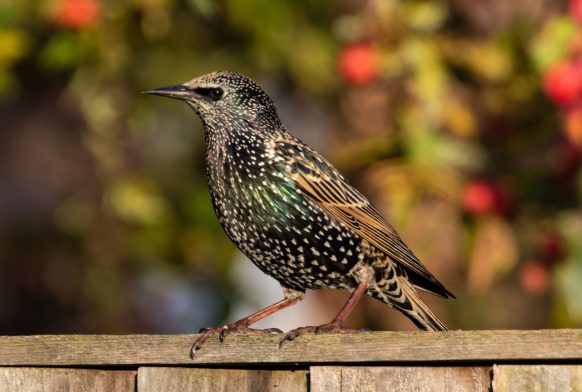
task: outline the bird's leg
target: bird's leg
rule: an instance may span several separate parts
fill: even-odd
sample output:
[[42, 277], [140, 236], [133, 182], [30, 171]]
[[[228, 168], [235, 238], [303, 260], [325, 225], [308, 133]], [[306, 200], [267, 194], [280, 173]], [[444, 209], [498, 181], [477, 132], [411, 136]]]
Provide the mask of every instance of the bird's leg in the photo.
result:
[[222, 343], [226, 335], [233, 332], [244, 333], [282, 333], [282, 331], [276, 328], [264, 329], [265, 330], [250, 328], [249, 326], [270, 315], [285, 308], [292, 306], [302, 300], [304, 296], [304, 292], [297, 291], [291, 289], [283, 288], [285, 298], [261, 310], [235, 322], [221, 327], [208, 328], [204, 328], [200, 330], [201, 335], [193, 344], [190, 351], [190, 357], [194, 358], [196, 351], [200, 349], [207, 339], [214, 334], [218, 334], [220, 342]]
[[351, 329], [342, 327], [343, 322], [346, 320], [359, 300], [366, 292], [369, 286], [369, 283], [366, 282], [360, 283], [331, 322], [317, 326], [309, 326], [297, 328], [285, 334], [278, 344], [280, 348], [285, 341], [290, 341], [303, 334], [308, 333], [341, 332], [343, 333], [352, 332], [357, 332], [360, 330]]

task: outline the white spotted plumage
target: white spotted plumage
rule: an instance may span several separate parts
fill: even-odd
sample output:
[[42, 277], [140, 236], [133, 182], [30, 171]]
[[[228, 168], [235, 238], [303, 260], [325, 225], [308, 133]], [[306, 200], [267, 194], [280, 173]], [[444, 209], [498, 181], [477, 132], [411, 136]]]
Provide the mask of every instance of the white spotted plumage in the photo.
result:
[[[214, 210], [227, 235], [246, 256], [262, 270], [279, 281], [285, 289], [301, 293], [307, 289], [335, 288], [353, 291], [371, 273], [372, 281], [367, 288], [368, 294], [400, 310], [422, 329], [439, 330], [446, 329], [416, 293], [416, 287], [446, 298], [453, 296], [417, 259], [386, 220], [379, 213], [327, 160], [289, 133], [281, 123], [272, 100], [258, 85], [243, 75], [230, 72], [217, 72], [194, 79], [181, 86], [181, 95], [169, 96], [185, 100], [200, 116], [204, 125], [208, 182]], [[199, 96], [211, 89], [221, 92], [209, 98]], [[187, 97], [190, 90], [193, 98]]]

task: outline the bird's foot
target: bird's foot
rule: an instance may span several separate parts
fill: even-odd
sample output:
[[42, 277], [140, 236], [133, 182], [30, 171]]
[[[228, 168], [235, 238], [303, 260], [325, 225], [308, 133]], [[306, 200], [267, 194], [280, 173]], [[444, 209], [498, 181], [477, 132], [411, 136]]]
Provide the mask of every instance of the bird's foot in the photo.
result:
[[301, 335], [308, 333], [352, 333], [364, 331], [363, 330], [347, 328], [342, 327], [340, 323], [329, 322], [331, 323], [324, 324], [317, 326], [312, 326], [300, 327], [290, 331], [283, 336], [279, 343], [279, 349], [287, 341], [291, 341]]
[[283, 333], [282, 331], [276, 328], [262, 329], [256, 329], [248, 327], [247, 323], [240, 322], [237, 322], [220, 327], [203, 328], [199, 331], [201, 335], [193, 344], [190, 351], [190, 357], [193, 359], [196, 353], [202, 346], [210, 336], [217, 334], [221, 343], [223, 343], [226, 336], [231, 333], [249, 333], [264, 334]]

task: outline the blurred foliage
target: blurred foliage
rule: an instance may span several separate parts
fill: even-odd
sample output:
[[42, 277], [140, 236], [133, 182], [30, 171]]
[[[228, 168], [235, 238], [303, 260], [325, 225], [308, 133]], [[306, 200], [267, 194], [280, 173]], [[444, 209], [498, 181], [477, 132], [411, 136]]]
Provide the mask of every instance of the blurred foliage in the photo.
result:
[[[257, 80], [273, 96], [289, 129], [326, 155], [385, 213], [425, 264], [456, 294], [459, 300], [433, 305], [450, 328], [525, 328], [582, 326], [582, 216], [579, 208], [582, 197], [582, 35], [579, 1], [532, 0], [523, 2], [452, 0], [287, 1], [136, 0], [119, 2], [104, 0], [5, 0], [0, 3], [0, 209], [0, 333], [189, 331], [220, 322], [253, 282], [237, 282], [230, 270], [236, 254], [214, 217], [205, 183], [203, 137], [200, 124], [185, 106], [139, 95], [140, 90], [174, 84], [210, 71], [227, 69], [242, 72]], [[405, 321], [363, 305], [354, 318], [360, 323], [383, 328], [411, 328]]]

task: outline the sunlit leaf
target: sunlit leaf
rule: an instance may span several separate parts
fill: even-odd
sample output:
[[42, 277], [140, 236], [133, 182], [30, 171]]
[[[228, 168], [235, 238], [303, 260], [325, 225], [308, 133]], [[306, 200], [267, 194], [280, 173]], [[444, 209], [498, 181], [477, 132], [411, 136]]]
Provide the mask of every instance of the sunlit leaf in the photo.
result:
[[402, 17], [413, 29], [424, 32], [431, 32], [442, 26], [448, 14], [448, 10], [445, 4], [439, 1], [416, 1], [414, 2], [402, 2]]
[[107, 195], [107, 200], [115, 212], [121, 217], [129, 222], [145, 225], [159, 224], [163, 219], [167, 217], [169, 210], [165, 200], [159, 193], [155, 183], [143, 178], [124, 178], [113, 184]]
[[424, 115], [425, 119], [432, 122], [440, 120], [444, 95], [446, 91], [448, 83], [448, 76], [446, 72], [440, 50], [434, 41], [412, 36], [403, 43], [399, 51], [405, 62], [410, 68], [412, 72], [412, 76], [409, 80], [409, 87], [411, 92], [420, 102], [423, 106]]
[[549, 19], [549, 20], [540, 33], [531, 41], [530, 50], [532, 58], [539, 71], [542, 71], [564, 57], [569, 49], [570, 43], [579, 28], [574, 20], [567, 16], [562, 16]]
[[447, 135], [434, 132], [416, 132], [407, 135], [406, 142], [407, 149], [413, 161], [427, 165], [440, 165], [468, 169], [479, 169], [484, 163], [484, 152], [481, 147], [475, 144], [452, 137]]
[[218, 7], [217, 3], [211, 0], [188, 0], [188, 4], [192, 7], [192, 9], [204, 16], [209, 17], [214, 16], [217, 12]]
[[495, 82], [506, 80], [511, 74], [514, 68], [513, 53], [507, 48], [499, 42], [489, 40], [459, 39], [447, 39], [442, 42], [442, 46], [444, 53], [451, 62], [461, 65], [466, 68], [477, 77], [490, 81]]
[[32, 39], [29, 33], [23, 30], [6, 30], [0, 28], [0, 64], [8, 65], [28, 55], [31, 47], [31, 43]]
[[455, 97], [448, 97], [445, 102], [443, 124], [446, 127], [455, 135], [462, 138], [467, 139], [473, 138], [476, 134], [477, 128], [477, 119], [470, 106], [467, 102], [461, 100]]

